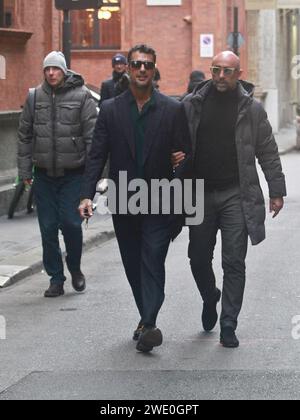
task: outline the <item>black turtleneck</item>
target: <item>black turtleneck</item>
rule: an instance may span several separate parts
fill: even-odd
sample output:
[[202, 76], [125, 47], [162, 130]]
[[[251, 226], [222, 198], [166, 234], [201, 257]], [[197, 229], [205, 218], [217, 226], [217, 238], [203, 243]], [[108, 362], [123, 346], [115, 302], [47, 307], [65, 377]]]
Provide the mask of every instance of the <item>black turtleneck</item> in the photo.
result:
[[204, 179], [206, 188], [211, 188], [222, 189], [238, 183], [239, 181], [239, 174], [236, 145], [235, 140], [235, 130], [238, 114], [238, 89], [222, 93], [218, 91], [213, 85], [203, 104], [202, 115], [200, 124], [197, 135], [197, 145], [195, 161], [195, 167], [196, 177], [200, 179]]

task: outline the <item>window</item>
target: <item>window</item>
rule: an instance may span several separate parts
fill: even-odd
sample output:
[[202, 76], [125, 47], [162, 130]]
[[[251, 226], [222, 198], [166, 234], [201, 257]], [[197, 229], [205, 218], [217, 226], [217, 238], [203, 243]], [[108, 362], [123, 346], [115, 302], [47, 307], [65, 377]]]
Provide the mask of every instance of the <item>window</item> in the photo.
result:
[[15, 8], [15, 0], [0, 0], [0, 27], [5, 28], [11, 28], [16, 27]]
[[120, 1], [116, 0], [105, 0], [106, 5], [99, 10], [90, 9], [84, 10], [73, 10], [71, 13], [72, 35], [72, 49], [121, 49], [121, 20]]

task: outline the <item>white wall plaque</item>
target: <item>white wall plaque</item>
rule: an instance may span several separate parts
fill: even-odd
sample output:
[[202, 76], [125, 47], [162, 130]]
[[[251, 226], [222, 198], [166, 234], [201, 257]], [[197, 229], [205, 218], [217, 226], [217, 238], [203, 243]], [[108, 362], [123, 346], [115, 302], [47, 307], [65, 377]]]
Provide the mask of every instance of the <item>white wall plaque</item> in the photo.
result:
[[6, 79], [6, 61], [5, 57], [4, 57], [0, 55], [0, 79]]
[[200, 37], [200, 57], [205, 58], [210, 58], [214, 57], [214, 35], [212, 34], [201, 34]]

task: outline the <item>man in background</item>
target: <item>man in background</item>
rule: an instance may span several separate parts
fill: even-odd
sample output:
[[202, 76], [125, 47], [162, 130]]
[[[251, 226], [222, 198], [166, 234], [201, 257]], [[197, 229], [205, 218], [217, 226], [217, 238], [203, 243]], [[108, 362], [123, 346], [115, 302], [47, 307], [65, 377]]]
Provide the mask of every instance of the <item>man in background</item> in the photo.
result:
[[32, 169], [34, 164], [35, 171], [33, 188], [42, 239], [44, 267], [50, 278], [50, 287], [45, 293], [46, 298], [55, 298], [64, 294], [64, 284], [65, 280], [63, 260], [59, 242], [59, 229], [63, 234], [67, 253], [66, 262], [72, 277], [73, 288], [78, 292], [84, 291], [86, 286], [85, 277], [81, 271], [82, 241], [82, 221], [77, 210], [80, 199], [80, 191], [87, 153], [90, 147], [93, 132], [97, 116], [96, 106], [89, 91], [84, 85], [82, 76], [68, 70], [64, 55], [58, 51], [53, 51], [45, 57], [43, 64], [44, 82], [35, 89], [35, 98], [32, 108], [29, 94], [20, 119], [19, 131], [18, 158], [19, 177], [26, 184], [32, 184]]
[[125, 56], [121, 54], [116, 54], [112, 60], [112, 67], [113, 69], [112, 78], [109, 79], [103, 82], [100, 89], [100, 93], [99, 108], [104, 100], [108, 100], [117, 96], [124, 92], [128, 87], [129, 85], [127, 73], [127, 60]]

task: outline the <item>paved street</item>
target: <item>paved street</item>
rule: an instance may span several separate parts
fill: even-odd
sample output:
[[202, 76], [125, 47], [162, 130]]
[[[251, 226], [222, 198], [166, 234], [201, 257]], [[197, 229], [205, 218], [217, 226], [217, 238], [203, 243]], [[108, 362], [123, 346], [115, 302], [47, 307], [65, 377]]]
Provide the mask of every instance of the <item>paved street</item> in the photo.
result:
[[[165, 339], [163, 346], [149, 355], [138, 354], [130, 337], [139, 320], [123, 270], [115, 240], [111, 240], [87, 252], [84, 257], [84, 270], [89, 280], [88, 291], [80, 296], [73, 292], [69, 280], [66, 286], [66, 296], [53, 300], [46, 300], [42, 296], [47, 284], [47, 277], [41, 273], [0, 291], [0, 314], [7, 320], [6, 340], [0, 340], [0, 399], [156, 399], [296, 399], [300, 399], [300, 342], [292, 338], [293, 317], [300, 314], [300, 268], [299, 259], [300, 237], [300, 201], [299, 176], [300, 154], [295, 153], [281, 157], [287, 177], [289, 197], [284, 212], [274, 221], [268, 216], [268, 240], [258, 247], [250, 247], [248, 259], [248, 278], [244, 304], [238, 331], [241, 347], [236, 350], [223, 349], [219, 344], [219, 327], [214, 333], [204, 334], [201, 330], [201, 318], [202, 304], [191, 275], [187, 258], [188, 233], [187, 229], [171, 247], [168, 259], [166, 300], [158, 323], [164, 333]], [[220, 246], [217, 247], [215, 262], [218, 284], [222, 285], [220, 261]]]

